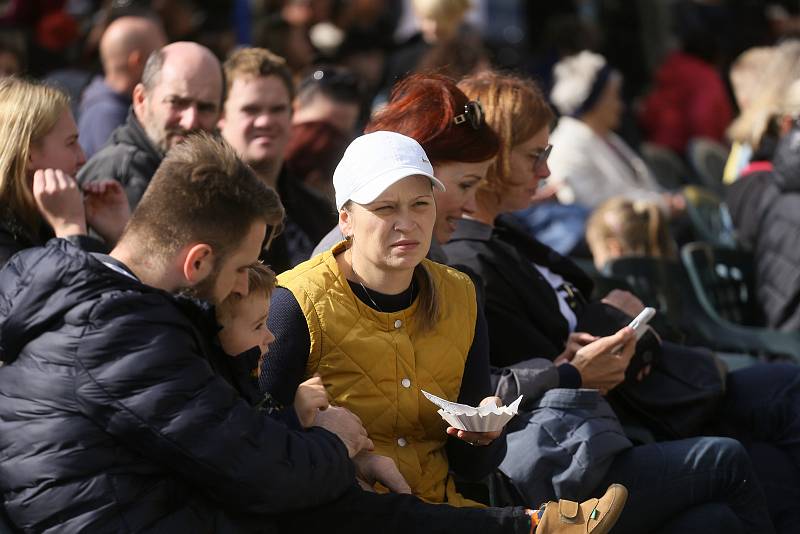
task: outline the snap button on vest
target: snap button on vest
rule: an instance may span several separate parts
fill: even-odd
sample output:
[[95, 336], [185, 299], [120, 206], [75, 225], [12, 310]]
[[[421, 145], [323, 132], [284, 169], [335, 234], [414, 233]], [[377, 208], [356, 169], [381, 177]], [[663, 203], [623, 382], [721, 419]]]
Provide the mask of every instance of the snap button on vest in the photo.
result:
[[401, 380], [401, 385], [405, 388], [410, 388], [411, 384], [411, 383], [410, 379], [406, 378], [405, 378]]
[[397, 442], [400, 447], [405, 447], [407, 444], [407, 440], [401, 437], [397, 439]]
[[398, 319], [394, 322], [394, 326], [397, 330], [398, 329], [402, 326], [402, 321]]

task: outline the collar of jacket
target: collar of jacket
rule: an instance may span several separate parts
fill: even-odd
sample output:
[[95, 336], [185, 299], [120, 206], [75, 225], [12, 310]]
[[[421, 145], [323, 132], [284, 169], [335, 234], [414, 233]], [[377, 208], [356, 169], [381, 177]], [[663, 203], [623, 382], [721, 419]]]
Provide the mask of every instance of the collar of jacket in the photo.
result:
[[455, 232], [451, 235], [451, 241], [467, 240], [482, 241], [488, 241], [492, 238], [493, 227], [475, 219], [471, 219], [461, 218], [458, 222]]
[[143, 126], [136, 116], [132, 107], [129, 110], [126, 122], [123, 126], [116, 129], [112, 134], [112, 144], [129, 144], [138, 148], [147, 153], [153, 158], [160, 161], [165, 156], [156, 146], [148, 136]]
[[473, 219], [460, 219], [456, 230], [451, 238], [451, 242], [466, 240], [488, 242], [499, 241], [517, 257], [547, 268], [574, 284], [586, 298], [591, 295], [594, 284], [589, 276], [570, 260], [534, 238], [522, 224], [512, 214], [501, 214], [496, 218], [494, 227]]

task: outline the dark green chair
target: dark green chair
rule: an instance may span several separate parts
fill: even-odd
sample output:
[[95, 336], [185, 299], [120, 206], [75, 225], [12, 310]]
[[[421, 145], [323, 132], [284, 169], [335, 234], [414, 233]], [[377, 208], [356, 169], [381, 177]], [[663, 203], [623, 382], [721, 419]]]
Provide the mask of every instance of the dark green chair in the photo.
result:
[[681, 190], [686, 200], [687, 214], [697, 239], [711, 243], [720, 248], [737, 248], [737, 241], [735, 229], [727, 207], [716, 193], [698, 186], [688, 186]]
[[681, 251], [681, 256], [696, 298], [706, 315], [720, 328], [730, 332], [734, 336], [747, 336], [757, 339], [764, 354], [789, 356], [796, 361], [800, 361], [800, 334], [773, 330], [764, 327], [763, 318], [756, 300], [755, 281], [752, 256], [748, 253], [726, 249], [715, 248], [707, 243], [696, 242], [685, 245]]
[[728, 157], [729, 149], [714, 140], [706, 138], [692, 138], [687, 145], [686, 153], [688, 162], [699, 182], [709, 189], [721, 193], [723, 189], [723, 176], [725, 167]]
[[[775, 337], [768, 336], [764, 329], [738, 325], [721, 319], [699, 301], [687, 272], [680, 263], [676, 262], [644, 257], [630, 257], [615, 260], [607, 266], [606, 275], [623, 280], [633, 288], [633, 292], [647, 305], [655, 307], [668, 323], [687, 335], [685, 343], [704, 346], [720, 352], [770, 357], [785, 356], [795, 358], [800, 352], [800, 337], [787, 335]], [[731, 358], [726, 358], [735, 368], [756, 361], [751, 358]]]
[[658, 183], [662, 187], [668, 191], [679, 191], [686, 183], [690, 183], [691, 172], [680, 157], [671, 150], [665, 147], [646, 142], [641, 144], [640, 149], [641, 155]]

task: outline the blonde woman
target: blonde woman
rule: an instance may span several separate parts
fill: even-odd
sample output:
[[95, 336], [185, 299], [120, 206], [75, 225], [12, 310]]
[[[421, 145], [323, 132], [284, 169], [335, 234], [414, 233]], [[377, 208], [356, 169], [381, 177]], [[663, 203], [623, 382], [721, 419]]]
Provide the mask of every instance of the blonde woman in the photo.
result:
[[120, 235], [129, 215], [129, 209], [122, 188], [114, 182], [102, 182], [89, 186], [82, 192], [73, 177], [86, 160], [78, 141], [77, 128], [69, 106], [69, 98], [60, 90], [37, 83], [11, 77], [0, 81], [0, 267], [18, 250], [43, 244], [51, 237], [69, 238], [84, 247], [103, 249], [102, 243], [87, 237], [87, 222], [106, 241], [113, 243]]
[[[742, 98], [737, 97], [742, 111], [728, 129], [726, 134], [733, 144], [723, 177], [725, 183], [732, 183], [742, 174], [751, 161], [767, 161], [771, 159], [779, 138], [788, 131], [786, 124], [782, 117], [786, 116], [785, 104], [787, 92], [794, 81], [800, 78], [800, 40], [792, 38], [766, 51], [747, 51], [737, 60], [731, 72], [731, 81], [737, 83]], [[756, 80], [755, 84], [748, 85], [742, 78], [746, 78], [748, 69], [752, 73], [751, 77]], [[759, 68], [752, 64], [755, 61], [761, 62]]]

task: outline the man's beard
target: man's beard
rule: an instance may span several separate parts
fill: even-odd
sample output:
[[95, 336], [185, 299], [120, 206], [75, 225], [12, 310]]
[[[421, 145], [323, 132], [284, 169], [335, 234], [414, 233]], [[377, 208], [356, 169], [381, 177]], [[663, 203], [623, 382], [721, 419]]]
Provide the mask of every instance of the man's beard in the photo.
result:
[[182, 136], [185, 140], [191, 134], [202, 131], [201, 129], [186, 130], [180, 126], [168, 128], [162, 128], [158, 126], [155, 118], [146, 113], [145, 120], [143, 126], [147, 135], [151, 141], [163, 155], [166, 155], [171, 147], [170, 144], [170, 139], [176, 135]]
[[182, 288], [179, 292], [182, 295], [196, 299], [203, 300], [215, 305], [220, 303], [215, 301], [214, 290], [219, 275], [219, 271], [216, 261], [212, 272], [200, 282], [194, 286]]

